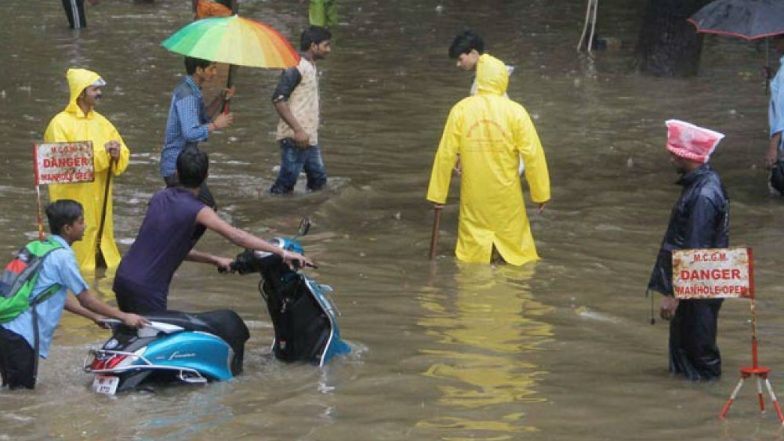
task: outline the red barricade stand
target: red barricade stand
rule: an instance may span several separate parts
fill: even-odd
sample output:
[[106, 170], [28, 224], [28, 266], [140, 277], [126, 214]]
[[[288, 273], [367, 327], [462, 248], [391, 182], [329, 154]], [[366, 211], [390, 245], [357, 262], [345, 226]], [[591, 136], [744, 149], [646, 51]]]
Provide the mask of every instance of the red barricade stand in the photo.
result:
[[741, 389], [746, 379], [753, 377], [756, 381], [758, 401], [761, 413], [765, 411], [765, 403], [763, 393], [762, 383], [764, 383], [780, 422], [784, 425], [784, 415], [774, 392], [769, 377], [771, 370], [770, 368], [759, 365], [758, 358], [758, 343], [756, 325], [756, 320], [755, 297], [753, 279], [753, 263], [751, 249], [749, 249], [749, 273], [750, 285], [749, 290], [750, 306], [752, 318], [752, 337], [751, 341], [752, 357], [752, 366], [742, 367], [740, 370], [740, 379], [727, 401], [724, 405], [719, 415], [719, 419], [724, 419], [728, 413], [733, 403]]

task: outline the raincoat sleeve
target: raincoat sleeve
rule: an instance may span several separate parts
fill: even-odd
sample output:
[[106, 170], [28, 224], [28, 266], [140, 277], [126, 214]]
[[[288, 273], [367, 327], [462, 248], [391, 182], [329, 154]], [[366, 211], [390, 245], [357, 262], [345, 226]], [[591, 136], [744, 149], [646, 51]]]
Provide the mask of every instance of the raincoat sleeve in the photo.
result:
[[549, 174], [545, 156], [541, 143], [535, 128], [527, 112], [523, 111], [518, 117], [519, 119], [515, 127], [515, 142], [518, 147], [520, 156], [522, 157], [525, 167], [525, 177], [528, 184], [532, 201], [538, 203], [546, 202], [550, 200], [550, 185]]
[[446, 202], [452, 175], [452, 171], [456, 163], [460, 141], [461, 111], [456, 106], [450, 111], [434, 161], [427, 196], [427, 200], [438, 204], [442, 204]]
[[[116, 128], [106, 119], [102, 119], [101, 123], [104, 127], [108, 135], [107, 140], [110, 141], [114, 140], [119, 142], [121, 146], [120, 155], [117, 162], [112, 171], [115, 176], [122, 174], [127, 168], [129, 162], [130, 152]], [[94, 163], [96, 172], [101, 172], [107, 169], [110, 163], [110, 156], [103, 145], [98, 146], [94, 146], [95, 156]]]

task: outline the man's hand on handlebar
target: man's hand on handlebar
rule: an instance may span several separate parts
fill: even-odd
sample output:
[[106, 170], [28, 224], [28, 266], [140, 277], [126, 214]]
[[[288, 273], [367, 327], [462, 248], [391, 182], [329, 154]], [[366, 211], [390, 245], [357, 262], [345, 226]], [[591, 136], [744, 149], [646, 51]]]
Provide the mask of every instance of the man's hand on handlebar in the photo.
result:
[[93, 318], [93, 322], [99, 327], [103, 329], [110, 329], [110, 327], [105, 317], [98, 315], [97, 315]]
[[218, 269], [218, 271], [222, 273], [227, 272], [233, 272], [232, 264], [234, 261], [233, 259], [222, 257], [216, 257], [214, 262]]
[[302, 268], [307, 266], [316, 268], [316, 266], [310, 259], [305, 256], [295, 252], [284, 250], [281, 256], [286, 264], [294, 268]]
[[143, 317], [136, 314], [128, 313], [123, 313], [121, 320], [126, 326], [136, 328], [140, 328], [146, 325], [148, 325], [151, 323]]

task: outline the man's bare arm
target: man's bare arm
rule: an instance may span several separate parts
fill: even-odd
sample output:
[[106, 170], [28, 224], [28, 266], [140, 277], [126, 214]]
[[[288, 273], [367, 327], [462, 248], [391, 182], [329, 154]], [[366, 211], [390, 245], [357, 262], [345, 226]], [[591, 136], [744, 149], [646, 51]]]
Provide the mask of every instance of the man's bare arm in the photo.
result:
[[303, 148], [307, 147], [309, 143], [309, 137], [291, 111], [288, 103], [284, 100], [281, 100], [274, 102], [274, 107], [280, 117], [294, 132], [293, 140], [298, 147]]

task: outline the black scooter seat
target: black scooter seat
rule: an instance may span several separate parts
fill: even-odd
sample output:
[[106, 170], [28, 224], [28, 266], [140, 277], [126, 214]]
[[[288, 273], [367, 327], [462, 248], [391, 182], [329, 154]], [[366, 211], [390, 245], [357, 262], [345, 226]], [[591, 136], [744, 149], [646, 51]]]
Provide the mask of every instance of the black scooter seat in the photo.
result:
[[228, 343], [237, 354], [241, 353], [245, 343], [249, 338], [249, 332], [243, 320], [232, 310], [216, 310], [199, 313], [188, 313], [177, 311], [165, 311], [143, 316], [148, 320], [175, 325], [189, 331], [199, 331], [216, 335]]

